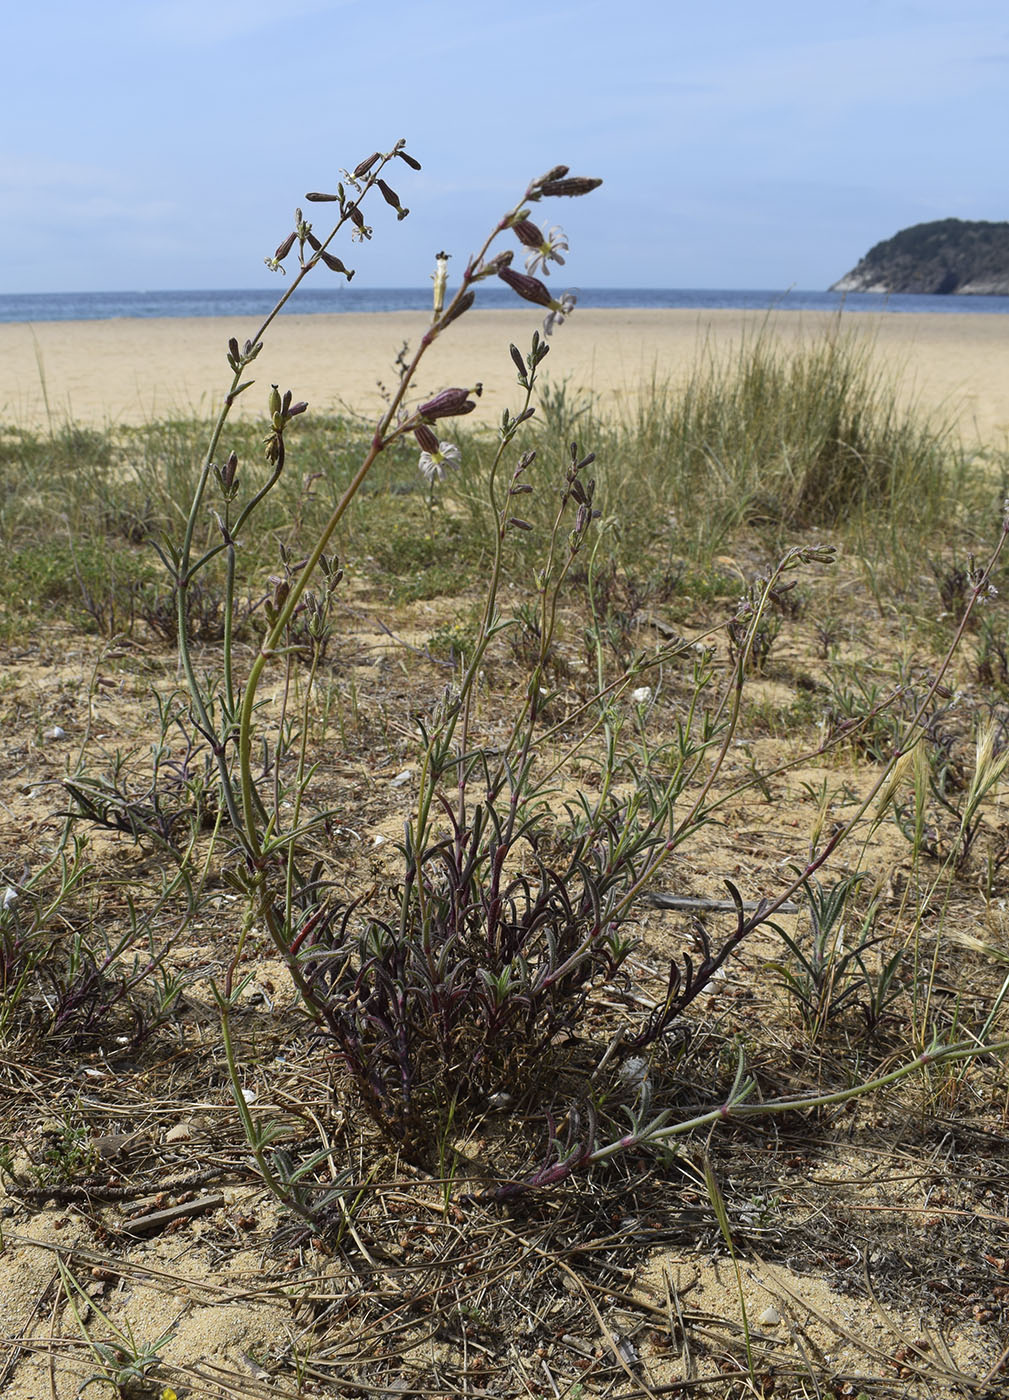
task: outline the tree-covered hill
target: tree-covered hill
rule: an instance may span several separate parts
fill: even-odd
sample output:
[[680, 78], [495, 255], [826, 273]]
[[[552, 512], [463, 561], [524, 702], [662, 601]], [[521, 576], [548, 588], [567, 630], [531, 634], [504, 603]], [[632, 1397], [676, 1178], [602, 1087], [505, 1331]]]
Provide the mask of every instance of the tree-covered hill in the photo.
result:
[[936, 294], [1009, 295], [1009, 222], [968, 221], [952, 218], [910, 226], [870, 249], [856, 267], [832, 286], [831, 291]]

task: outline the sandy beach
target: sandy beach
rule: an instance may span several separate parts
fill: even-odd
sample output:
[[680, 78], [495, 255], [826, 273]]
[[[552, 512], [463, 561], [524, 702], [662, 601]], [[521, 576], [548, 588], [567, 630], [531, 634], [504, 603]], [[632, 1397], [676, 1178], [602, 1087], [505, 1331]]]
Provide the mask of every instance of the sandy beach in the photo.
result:
[[[239, 319], [157, 319], [0, 324], [0, 414], [9, 426], [36, 429], [70, 419], [91, 425], [134, 424], [174, 416], [212, 415], [231, 377], [225, 358], [228, 337], [250, 337], [259, 327]], [[573, 391], [591, 390], [613, 409], [626, 410], [653, 378], [677, 384], [707, 349], [729, 354], [742, 338], [766, 330], [786, 343], [817, 336], [835, 322], [829, 313], [782, 312], [775, 315], [731, 310], [582, 309], [555, 333], [547, 367], [554, 384], [569, 380]], [[956, 421], [965, 441], [1004, 445], [1009, 434], [1009, 315], [945, 314], [845, 314], [842, 326], [870, 338], [877, 356], [898, 379], [903, 396]], [[348, 410], [372, 418], [383, 404], [379, 385], [396, 382], [395, 358], [404, 342], [415, 347], [429, 320], [423, 312], [283, 316], [268, 329], [262, 354], [251, 371], [257, 382], [239, 402], [244, 413], [261, 414], [269, 385], [274, 381], [321, 412]], [[519, 305], [514, 311], [474, 310], [450, 328], [427, 355], [416, 384], [423, 397], [449, 385], [485, 384], [478, 417], [489, 423], [518, 401], [508, 343], [526, 347], [539, 322], [533, 309]]]

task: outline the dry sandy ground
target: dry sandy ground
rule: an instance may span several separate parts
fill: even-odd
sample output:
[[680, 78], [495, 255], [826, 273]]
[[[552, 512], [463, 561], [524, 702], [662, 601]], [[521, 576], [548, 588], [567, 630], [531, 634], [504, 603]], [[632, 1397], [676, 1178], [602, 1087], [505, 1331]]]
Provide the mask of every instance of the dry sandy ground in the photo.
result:
[[[17, 427], [43, 426], [47, 407], [57, 421], [69, 418], [98, 425], [212, 412], [230, 380], [225, 347], [231, 334], [243, 341], [259, 328], [249, 320], [206, 319], [126, 320], [0, 325], [0, 413]], [[553, 379], [596, 391], [609, 403], [631, 405], [643, 384], [682, 380], [708, 345], [721, 354], [766, 327], [786, 343], [822, 332], [837, 319], [826, 313], [782, 312], [774, 316], [733, 310], [579, 310], [554, 336], [555, 351], [549, 364]], [[845, 314], [843, 324], [872, 338], [879, 358], [898, 376], [905, 395], [957, 419], [965, 439], [998, 447], [1009, 434], [1009, 315], [947, 314]], [[423, 312], [284, 316], [270, 328], [254, 372], [260, 386], [276, 382], [321, 411], [350, 407], [369, 416], [382, 405], [377, 382], [395, 383], [394, 360], [404, 341], [415, 347], [428, 321]], [[510, 341], [525, 348], [539, 320], [531, 307], [510, 311], [472, 311], [449, 330], [429, 355], [417, 382], [420, 394], [480, 380], [487, 386], [479, 413], [492, 422], [513, 396], [514, 371], [506, 350]], [[240, 402], [247, 411], [262, 412], [262, 397], [253, 388]]]
[[[12, 1400], [74, 1400], [100, 1368], [92, 1346], [130, 1328], [140, 1347], [162, 1341], [149, 1389], [123, 1389], [134, 1400], [341, 1400], [345, 1397], [612, 1400], [830, 1397], [834, 1400], [1009, 1400], [1007, 1103], [996, 1065], [946, 1089], [943, 1120], [927, 1125], [896, 1096], [709, 1144], [728, 1203], [740, 1273], [724, 1249], [700, 1173], [702, 1141], [675, 1161], [639, 1164], [621, 1178], [512, 1210], [447, 1203], [436, 1185], [387, 1157], [363, 1158], [357, 1127], [331, 1097], [324, 1052], [304, 1041], [277, 961], [257, 952], [242, 1019], [242, 1059], [260, 1116], [298, 1127], [295, 1150], [305, 1155], [313, 1124], [328, 1135], [333, 1165], [376, 1187], [354, 1203], [353, 1232], [331, 1251], [296, 1238], [257, 1181], [221, 1069], [218, 1026], [204, 976], [187, 990], [186, 1028], [137, 1059], [0, 1051], [0, 1146], [10, 1146], [21, 1184], [0, 1174], [0, 1393]], [[0, 711], [0, 887], [60, 826], [62, 764], [92, 730], [99, 746], [141, 750], [151, 737], [149, 684], [170, 685], [174, 659], [138, 640], [115, 650], [68, 632], [6, 656]], [[387, 739], [376, 718], [387, 703], [406, 714], [408, 697], [427, 706], [444, 683], [418, 656], [424, 638], [454, 605], [449, 599], [419, 602], [390, 620], [404, 650], [357, 605], [344, 619], [359, 708], [353, 748], [326, 745], [334, 794], [353, 815], [339, 876], [350, 886], [396, 869], [394, 845], [415, 791], [393, 777], [411, 763], [411, 739]], [[808, 831], [811, 798], [802, 784], [865, 782], [863, 766], [838, 759], [775, 782], [774, 804], [743, 794], [677, 869], [683, 889], [716, 895], [730, 873], [748, 897], [774, 888]], [[775, 1032], [754, 1050], [768, 1094], [811, 1076], [808, 1044], [772, 1004], [767, 949], [737, 959], [718, 999], [696, 1013], [698, 1044], [688, 1070], [707, 1095], [707, 1027], [739, 1005], [742, 1025], [765, 1016]], [[223, 966], [236, 931], [234, 893], [178, 936], [178, 966]], [[761, 701], [785, 703], [815, 650], [812, 621], [797, 622], [780, 643], [774, 675], [758, 683]], [[964, 989], [956, 1008], [967, 1026], [982, 1022], [1005, 970], [973, 962], [941, 981]], [[122, 880], [151, 881], [149, 854], [127, 839], [91, 831], [89, 856]], [[685, 929], [655, 915], [634, 985], [663, 988], [664, 959], [682, 948]], [[902, 868], [907, 842], [880, 827], [863, 856], [875, 879]], [[72, 1125], [86, 1156], [48, 1173], [45, 1154], [69, 1142], [60, 1125]], [[751, 757], [769, 769], [781, 738], [758, 737]], [[984, 915], [972, 888], [958, 892], [973, 929]], [[135, 1222], [166, 1207], [181, 1217], [150, 1231]], [[125, 901], [111, 891], [100, 908], [111, 925]], [[982, 931], [1004, 945], [1004, 922]], [[81, 676], [104, 677], [91, 697]], [[897, 883], [886, 920], [899, 919]], [[63, 737], [38, 739], [56, 721]], [[577, 645], [564, 653], [576, 676]], [[84, 1397], [113, 1393], [95, 1382]]]

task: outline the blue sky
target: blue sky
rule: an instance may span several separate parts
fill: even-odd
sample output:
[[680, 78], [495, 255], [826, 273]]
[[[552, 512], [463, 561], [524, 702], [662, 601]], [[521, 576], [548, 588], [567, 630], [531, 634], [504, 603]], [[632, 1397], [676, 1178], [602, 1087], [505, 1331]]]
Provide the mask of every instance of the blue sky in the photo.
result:
[[1009, 7], [1001, 0], [546, 0], [535, 6], [416, 0], [36, 0], [5, 12], [4, 141], [0, 150], [0, 292], [252, 287], [271, 284], [262, 260], [284, 236], [305, 190], [333, 187], [341, 169], [403, 136], [425, 169], [397, 171], [399, 192], [412, 211], [405, 223], [376, 203], [373, 244], [337, 249], [365, 286], [425, 285], [435, 251], [444, 246], [461, 260], [533, 177], [559, 161], [606, 182], [591, 198], [539, 206], [536, 217], [563, 224], [572, 242], [564, 286], [823, 288], [849, 269], [870, 245], [912, 223], [944, 217], [1009, 218], [1005, 176], [1009, 107]]

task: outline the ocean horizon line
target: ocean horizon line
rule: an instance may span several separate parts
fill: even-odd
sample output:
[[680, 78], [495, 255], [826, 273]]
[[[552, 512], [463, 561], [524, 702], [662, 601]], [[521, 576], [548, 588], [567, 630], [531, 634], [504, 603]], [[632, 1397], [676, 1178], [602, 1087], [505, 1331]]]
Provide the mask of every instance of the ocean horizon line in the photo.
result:
[[[1009, 296], [946, 296], [870, 293], [844, 293], [789, 289], [701, 288], [584, 288], [577, 291], [579, 307], [597, 309], [660, 309], [788, 311], [816, 310], [845, 312], [1006, 314], [1009, 310]], [[272, 288], [203, 289], [82, 292], [0, 293], [0, 323], [59, 321], [245, 316], [266, 316], [276, 303], [277, 291]], [[326, 314], [431, 311], [431, 287], [340, 287], [334, 288], [302, 288], [280, 314]], [[523, 304], [509, 288], [483, 285], [477, 291], [477, 308], [497, 310], [516, 309]]]

